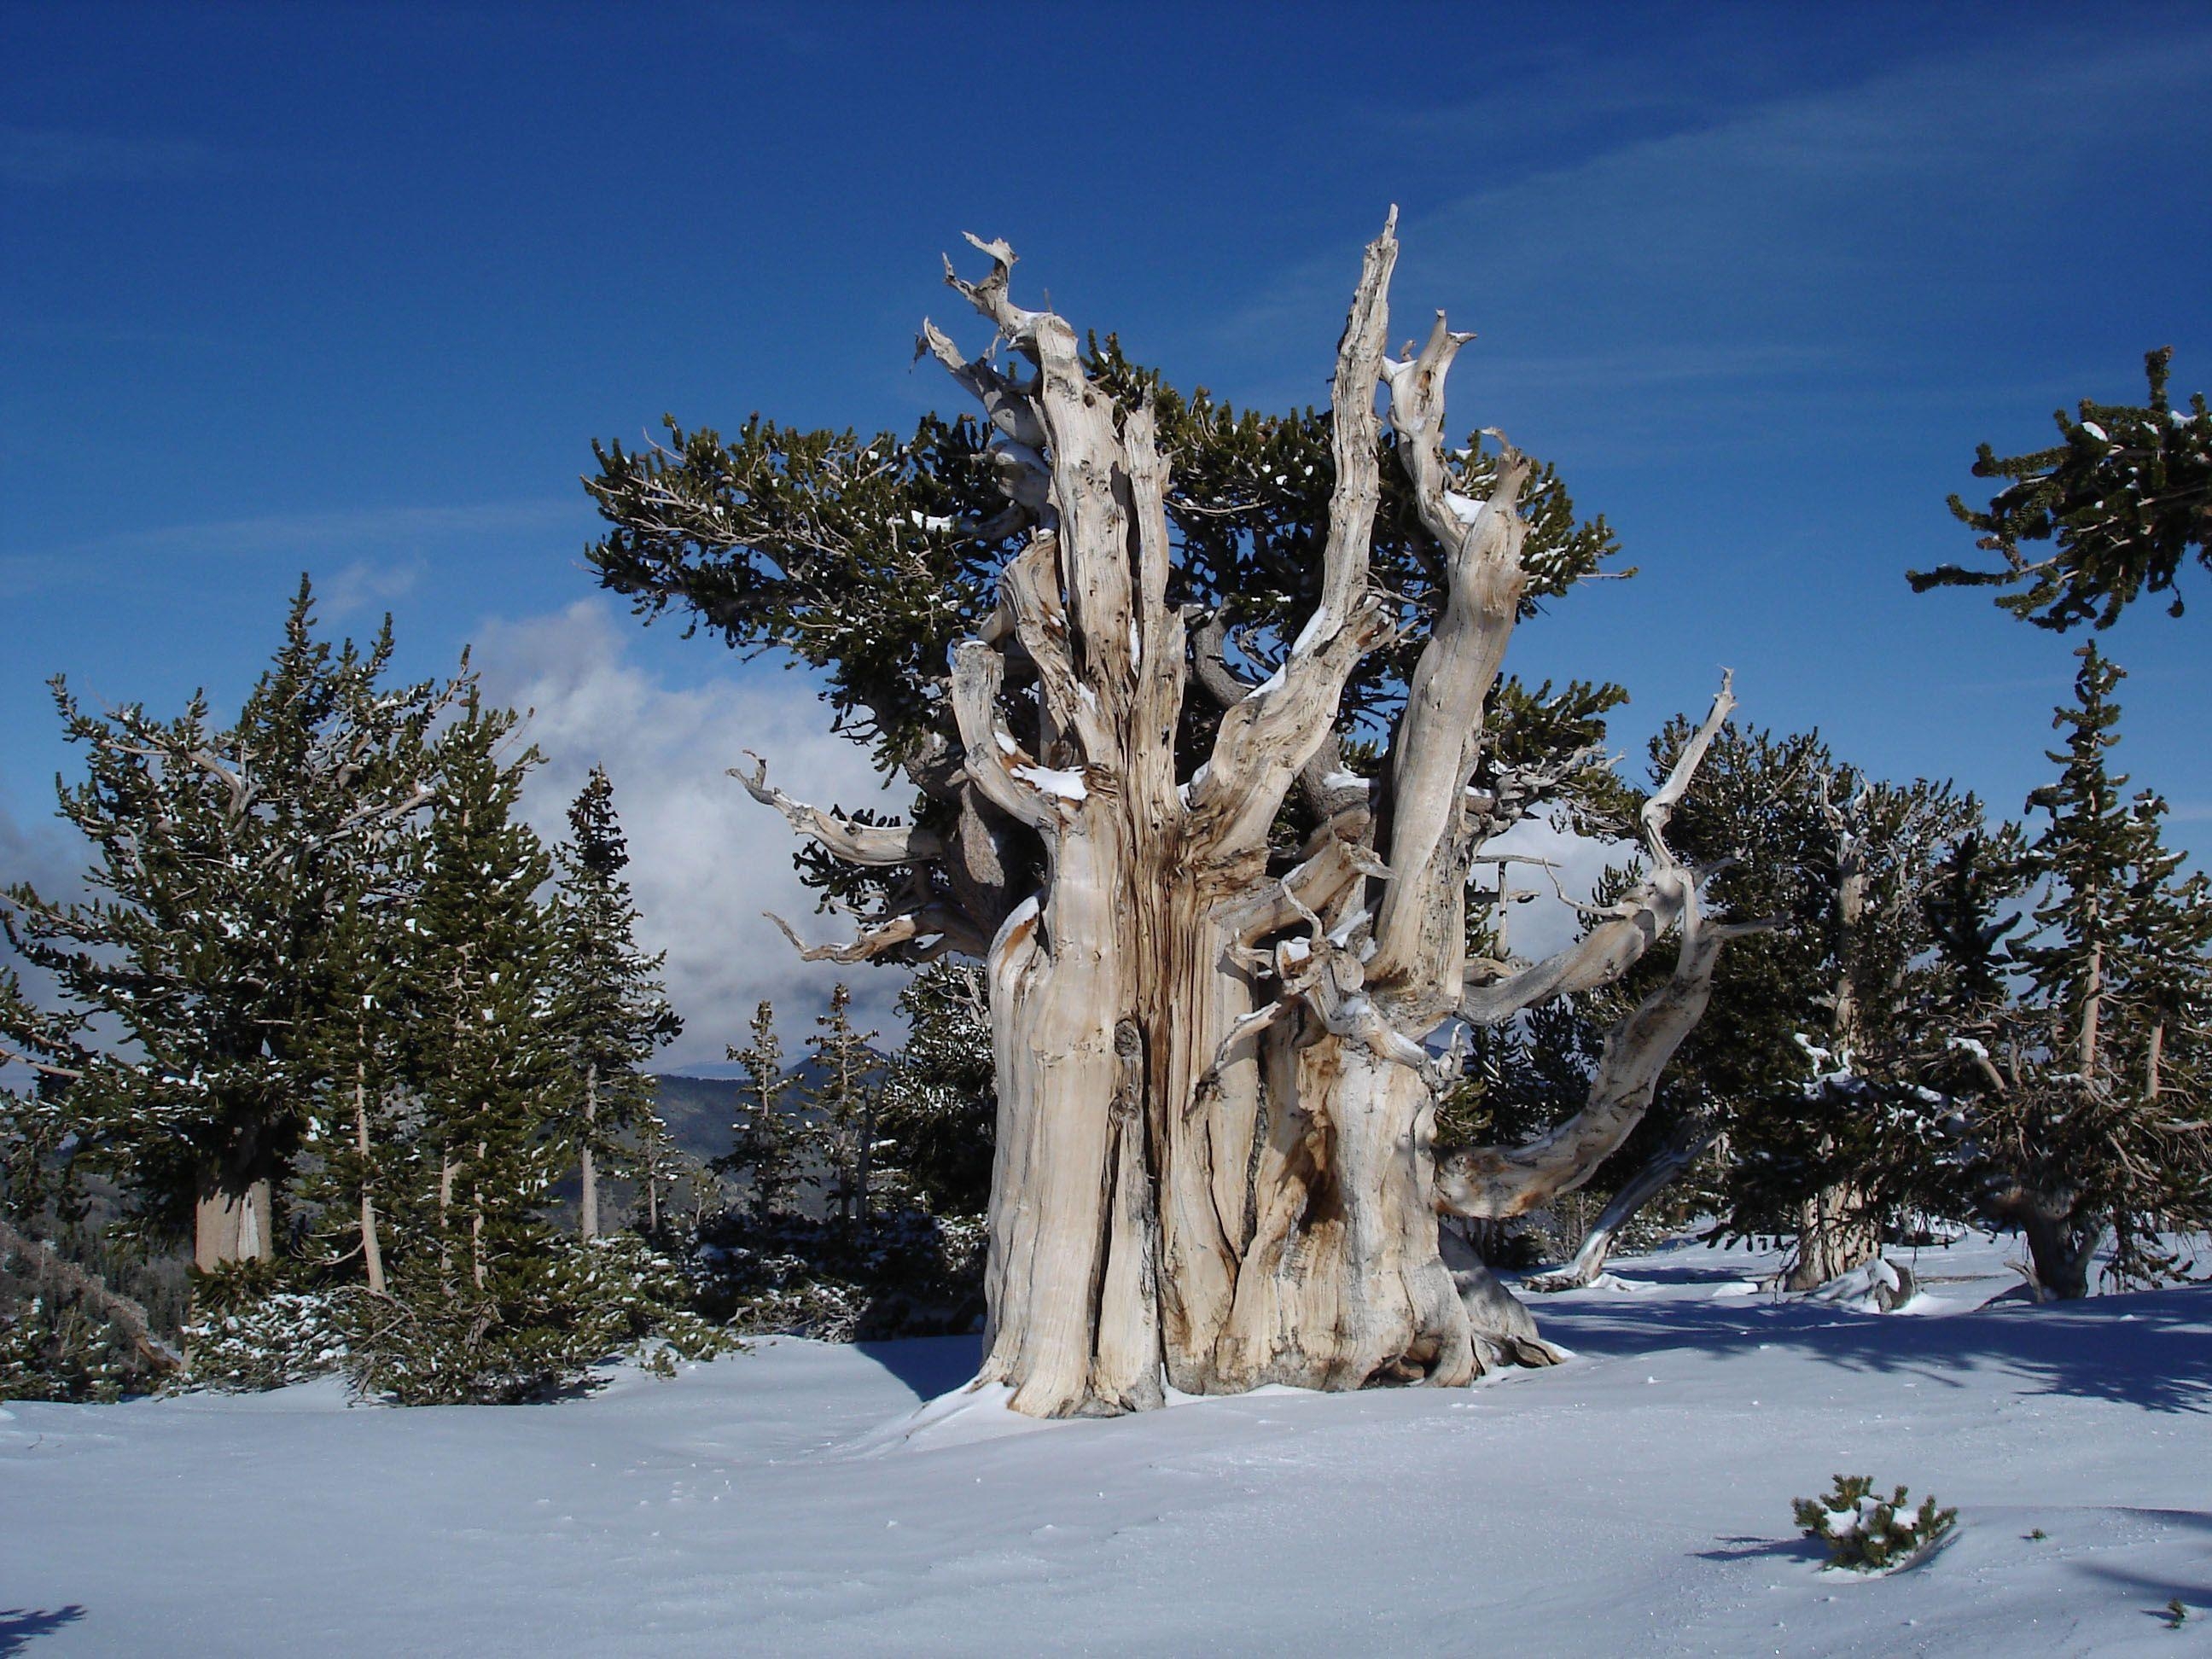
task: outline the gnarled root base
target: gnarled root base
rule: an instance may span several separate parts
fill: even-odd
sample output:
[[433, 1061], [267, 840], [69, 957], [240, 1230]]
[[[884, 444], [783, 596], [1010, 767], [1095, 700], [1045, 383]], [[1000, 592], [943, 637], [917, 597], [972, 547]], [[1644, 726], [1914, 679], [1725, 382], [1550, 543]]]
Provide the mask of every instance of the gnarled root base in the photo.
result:
[[1539, 1336], [1534, 1316], [1490, 1271], [1456, 1228], [1447, 1224], [1438, 1228], [1442, 1259], [1449, 1270], [1469, 1326], [1472, 1340], [1485, 1367], [1500, 1364], [1540, 1367], [1559, 1364], [1566, 1355]]

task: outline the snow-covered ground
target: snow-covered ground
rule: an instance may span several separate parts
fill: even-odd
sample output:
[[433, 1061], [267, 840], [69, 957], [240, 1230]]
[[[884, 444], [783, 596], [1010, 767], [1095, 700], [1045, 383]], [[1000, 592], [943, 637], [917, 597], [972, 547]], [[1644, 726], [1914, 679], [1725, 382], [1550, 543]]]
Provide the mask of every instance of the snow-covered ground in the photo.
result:
[[[1888, 1317], [1746, 1290], [1766, 1259], [1688, 1244], [1615, 1265], [1621, 1284], [1541, 1300], [1539, 1317], [1576, 1359], [1462, 1391], [1403, 1390], [1329, 1397], [1275, 1390], [1115, 1421], [1035, 1425], [975, 1397], [916, 1412], [973, 1367], [972, 1339], [844, 1348], [783, 1340], [660, 1381], [631, 1370], [592, 1396], [533, 1408], [349, 1408], [337, 1385], [89, 1407], [15, 1404], [0, 1414], [0, 1653], [1292, 1653], [2179, 1655], [2212, 1644], [2212, 1288], [1972, 1311], [2012, 1282], [1995, 1243], [1920, 1253], [1933, 1297]], [[1820, 1570], [1789, 1514], [1837, 1472], [1863, 1473], [1959, 1506], [1955, 1540], [1905, 1574], [1869, 1582]], [[2191, 1618], [2171, 1631], [2160, 1609], [2178, 1596]]]

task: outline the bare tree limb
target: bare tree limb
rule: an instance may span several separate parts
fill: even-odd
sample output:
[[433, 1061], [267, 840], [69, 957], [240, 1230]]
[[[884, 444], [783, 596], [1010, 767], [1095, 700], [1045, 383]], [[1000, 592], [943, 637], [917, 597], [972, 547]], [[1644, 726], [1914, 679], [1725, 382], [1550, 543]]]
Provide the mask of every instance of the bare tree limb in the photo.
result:
[[1192, 782], [1193, 815], [1210, 817], [1216, 845], [1242, 846], [1265, 831], [1289, 786], [1332, 728], [1346, 682], [1360, 659], [1386, 634], [1388, 624], [1378, 599], [1366, 592], [1373, 520], [1380, 495], [1376, 388], [1387, 367], [1388, 289], [1397, 252], [1395, 206], [1380, 236], [1369, 245], [1340, 348], [1332, 389], [1332, 447], [1335, 471], [1319, 603], [1272, 678], [1246, 693], [1224, 714], [1204, 777]]
[[927, 905], [887, 917], [865, 929], [857, 939], [846, 944], [811, 945], [783, 919], [771, 912], [763, 912], [796, 949], [802, 960], [853, 963], [890, 957], [911, 963], [924, 963], [954, 951], [980, 957], [988, 946], [964, 915], [945, 906]]
[[917, 825], [866, 825], [792, 799], [767, 782], [767, 763], [754, 751], [745, 750], [752, 768], [729, 768], [727, 775], [740, 781], [755, 800], [779, 811], [798, 833], [814, 840], [845, 862], [867, 866], [885, 866], [930, 861], [942, 854], [942, 843], [933, 832]]
[[1058, 826], [1060, 816], [1038, 789], [1017, 779], [1009, 764], [1010, 757], [1032, 767], [1036, 764], [1006, 731], [998, 714], [997, 699], [1003, 681], [1004, 662], [1000, 654], [979, 641], [969, 640], [955, 647], [952, 656], [951, 702], [965, 753], [964, 765], [970, 782], [987, 800], [1018, 821], [1048, 832]]

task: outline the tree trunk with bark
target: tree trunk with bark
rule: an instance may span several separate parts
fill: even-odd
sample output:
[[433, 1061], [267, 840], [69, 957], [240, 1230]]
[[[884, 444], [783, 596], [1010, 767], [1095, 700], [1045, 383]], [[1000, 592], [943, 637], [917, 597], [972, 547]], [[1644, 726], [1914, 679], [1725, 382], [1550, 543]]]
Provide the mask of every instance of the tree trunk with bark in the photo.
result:
[[[1399, 362], [1386, 355], [1387, 289], [1398, 246], [1390, 228], [1368, 248], [1332, 381], [1334, 472], [1315, 610], [1264, 683], [1205, 688], [1222, 706], [1203, 764], [1181, 776], [1176, 744], [1186, 691], [1209, 667], [1170, 594], [1169, 474], [1148, 403], [1125, 409], [1085, 375], [1072, 326], [1010, 299], [1011, 251], [978, 240], [993, 269], [980, 283], [948, 276], [1030, 373], [969, 360], [928, 324], [923, 344], [983, 406], [1001, 439], [994, 458], [1008, 495], [1034, 517], [1029, 544], [1000, 570], [997, 615], [953, 653], [949, 691], [959, 752], [910, 773], [959, 814], [955, 835], [842, 819], [782, 795], [758, 761], [738, 775], [755, 796], [844, 861], [925, 872], [849, 945], [803, 948], [810, 957], [923, 959], [957, 949], [986, 959], [1000, 1112], [990, 1214], [984, 1381], [1006, 1385], [1015, 1409], [1045, 1416], [1121, 1412], [1160, 1404], [1164, 1387], [1218, 1394], [1275, 1382], [1339, 1389], [1387, 1382], [1464, 1382], [1492, 1356], [1542, 1358], [1527, 1316], [1485, 1274], [1446, 1264], [1437, 1214], [1516, 1213], [1583, 1179], [1633, 1127], [1668, 1055], [1700, 1012], [1724, 928], [1698, 915], [1696, 875], [1667, 854], [1663, 822], [1730, 701], [1725, 690], [1675, 782], [1644, 817], [1650, 877], [1577, 946], [1545, 963], [1468, 963], [1468, 865], [1481, 842], [1518, 818], [1510, 799], [1473, 790], [1489, 696], [1527, 586], [1519, 495], [1530, 468], [1513, 453], [1487, 501], [1454, 495], [1443, 446], [1443, 378], [1462, 339], [1438, 324], [1421, 351]], [[1459, 1059], [1427, 1045], [1454, 1018], [1500, 1024], [1542, 998], [1614, 978], [1671, 927], [1683, 933], [1675, 978], [1614, 1032], [1589, 1110], [1540, 1144], [1463, 1153], [1456, 1181], [1438, 1182], [1434, 1110]], [[1349, 677], [1399, 623], [1368, 572], [1384, 447], [1375, 398], [1387, 383], [1395, 445], [1448, 576], [1448, 598], [1413, 677], [1382, 778], [1345, 790], [1292, 868], [1271, 875], [1269, 836], [1291, 788], [1332, 742]], [[1043, 848], [1040, 880], [1024, 892], [1007, 849], [1025, 831]]]
[[[1833, 995], [1829, 1048], [1846, 1067], [1863, 1041], [1856, 977], [1858, 933], [1864, 922], [1869, 880], [1863, 797], [1841, 806], [1829, 798], [1828, 779], [1822, 775], [1820, 804], [1835, 842], [1837, 877], [1836, 908], [1838, 973]], [[1881, 1254], [1881, 1233], [1856, 1182], [1847, 1178], [1830, 1182], [1800, 1204], [1796, 1257], [1784, 1282], [1791, 1291], [1808, 1291], [1858, 1268]], [[1825, 1158], [1833, 1152], [1830, 1140], [1824, 1135], [1819, 1150]]]
[[1813, 1290], [1861, 1267], [1881, 1254], [1881, 1237], [1879, 1227], [1867, 1217], [1862, 1194], [1854, 1182], [1844, 1181], [1828, 1185], [1800, 1204], [1795, 1260], [1784, 1280], [1784, 1288], [1796, 1292]]
[[237, 1261], [267, 1260], [274, 1255], [272, 1176], [251, 1146], [240, 1146], [224, 1157], [202, 1161], [194, 1208], [194, 1266], [203, 1271], [211, 1271]]
[[359, 1224], [368, 1287], [372, 1294], [380, 1296], [386, 1293], [386, 1279], [371, 1174], [371, 1145], [367, 1103], [368, 1090], [365, 1067], [357, 1066], [354, 1091], [356, 1146], [362, 1164], [359, 1182]]
[[580, 1189], [579, 1225], [580, 1237], [586, 1242], [598, 1238], [600, 1231], [599, 1203], [596, 1162], [592, 1139], [596, 1133], [598, 1096], [598, 1066], [594, 1060], [586, 1069], [585, 1109], [585, 1139], [580, 1152]]

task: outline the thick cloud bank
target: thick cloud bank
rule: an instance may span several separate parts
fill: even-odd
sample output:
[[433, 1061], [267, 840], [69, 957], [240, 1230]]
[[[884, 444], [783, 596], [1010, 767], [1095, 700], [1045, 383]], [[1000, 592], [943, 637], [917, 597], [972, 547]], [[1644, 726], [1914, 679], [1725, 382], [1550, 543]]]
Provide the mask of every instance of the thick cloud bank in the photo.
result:
[[781, 816], [757, 804], [726, 772], [749, 748], [768, 759], [775, 781], [815, 803], [903, 808], [903, 793], [884, 796], [862, 749], [830, 732], [829, 711], [799, 677], [753, 668], [695, 690], [669, 686], [638, 660], [636, 625], [598, 600], [582, 600], [556, 613], [492, 623], [481, 631], [476, 655], [489, 698], [532, 713], [526, 730], [548, 760], [532, 776], [525, 803], [531, 820], [550, 841], [567, 836], [566, 810], [595, 763], [608, 769], [633, 858], [629, 876], [641, 914], [641, 943], [668, 953], [665, 980], [686, 1030], [660, 1062], [664, 1070], [701, 1070], [722, 1060], [726, 1043], [742, 1040], [757, 1002], [775, 1000], [787, 1052], [793, 1057], [839, 976], [851, 982], [866, 1024], [892, 1033], [890, 1003], [902, 976], [887, 969], [804, 963], [762, 912], [774, 909], [813, 942], [850, 936], [850, 919], [816, 914], [792, 866], [794, 837]]

